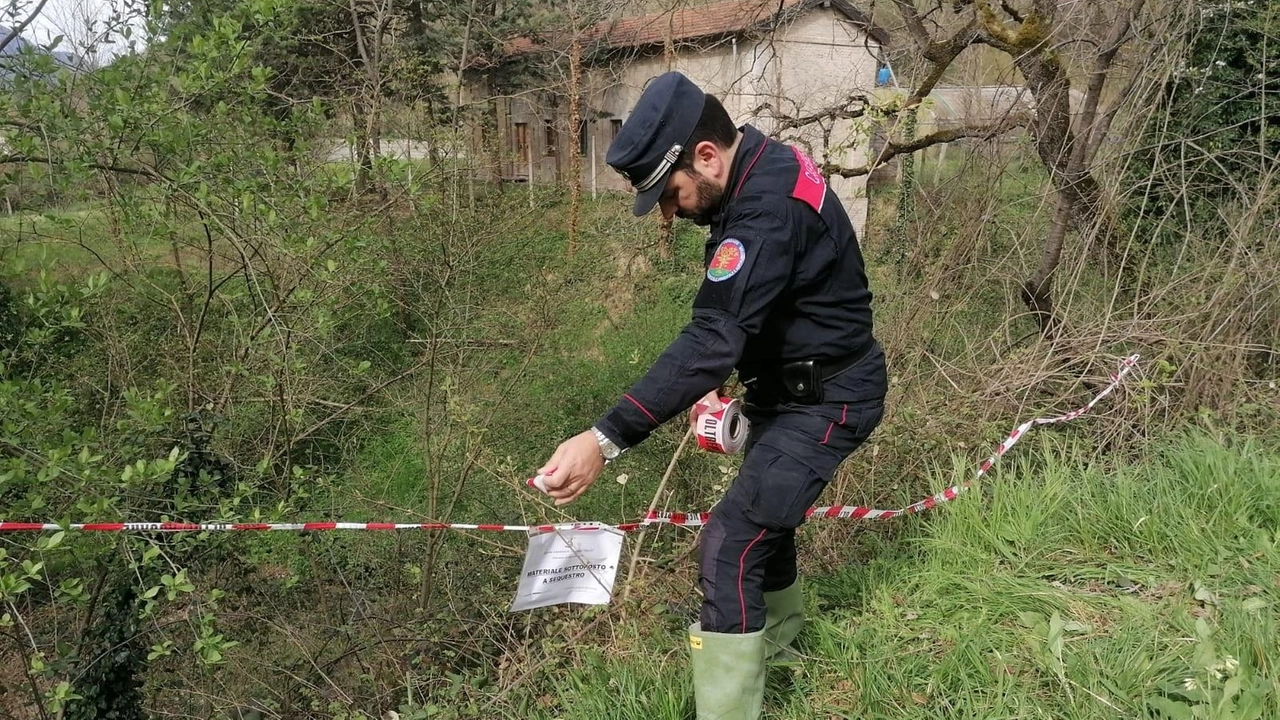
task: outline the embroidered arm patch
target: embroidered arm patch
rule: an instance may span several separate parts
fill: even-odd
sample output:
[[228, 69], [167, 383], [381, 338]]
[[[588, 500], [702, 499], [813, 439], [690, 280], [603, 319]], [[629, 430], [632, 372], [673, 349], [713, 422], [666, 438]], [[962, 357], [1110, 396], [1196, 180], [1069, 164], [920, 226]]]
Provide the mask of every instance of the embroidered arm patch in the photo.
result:
[[708, 265], [706, 276], [710, 282], [722, 282], [736, 275], [742, 268], [746, 261], [746, 250], [742, 242], [736, 239], [731, 238], [721, 241]]
[[762, 208], [747, 208], [737, 213], [726, 229], [726, 236], [708, 252], [704, 282], [694, 302], [694, 307], [722, 311], [734, 317], [741, 328], [750, 335], [759, 331], [771, 307], [788, 285], [794, 265], [792, 229], [789, 222], [774, 211]]

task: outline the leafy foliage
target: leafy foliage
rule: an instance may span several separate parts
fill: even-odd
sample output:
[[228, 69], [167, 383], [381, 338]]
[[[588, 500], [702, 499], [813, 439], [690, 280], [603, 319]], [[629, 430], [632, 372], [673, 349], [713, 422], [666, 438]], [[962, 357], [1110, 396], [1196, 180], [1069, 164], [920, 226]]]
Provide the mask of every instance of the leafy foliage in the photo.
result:
[[[1275, 39], [1280, 32], [1280, 12], [1273, 3], [1233, 0], [1195, 4], [1198, 13], [1185, 40], [1187, 51], [1162, 88], [1159, 110], [1144, 143], [1131, 160], [1131, 181], [1142, 189], [1130, 197], [1130, 212], [1141, 217], [1147, 230], [1168, 225], [1165, 234], [1182, 231], [1193, 224], [1208, 228], [1220, 225], [1220, 207], [1248, 203], [1259, 183], [1280, 168], [1280, 75], [1276, 75]], [[1280, 218], [1273, 207], [1269, 217], [1273, 226]]]

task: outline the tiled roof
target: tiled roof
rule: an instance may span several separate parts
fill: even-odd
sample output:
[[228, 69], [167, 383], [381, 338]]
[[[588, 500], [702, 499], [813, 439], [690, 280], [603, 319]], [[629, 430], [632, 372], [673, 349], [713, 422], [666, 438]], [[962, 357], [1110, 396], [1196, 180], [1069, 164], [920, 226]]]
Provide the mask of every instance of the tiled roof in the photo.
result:
[[605, 32], [611, 46], [630, 47], [664, 43], [669, 32], [673, 42], [743, 31], [767, 22], [780, 11], [796, 4], [802, 0], [730, 0], [700, 7], [678, 9], [673, 12], [637, 17], [623, 18], [610, 25]]
[[[888, 34], [872, 25], [867, 17], [843, 0], [728, 0], [698, 7], [687, 7], [656, 14], [628, 17], [597, 24], [586, 33], [586, 41], [614, 48], [638, 47], [664, 44], [668, 37], [675, 43], [766, 28], [786, 10], [803, 11], [796, 6], [828, 5], [862, 27], [881, 44], [888, 43]], [[523, 36], [508, 44], [508, 53], [517, 55], [535, 50], [539, 43]]]

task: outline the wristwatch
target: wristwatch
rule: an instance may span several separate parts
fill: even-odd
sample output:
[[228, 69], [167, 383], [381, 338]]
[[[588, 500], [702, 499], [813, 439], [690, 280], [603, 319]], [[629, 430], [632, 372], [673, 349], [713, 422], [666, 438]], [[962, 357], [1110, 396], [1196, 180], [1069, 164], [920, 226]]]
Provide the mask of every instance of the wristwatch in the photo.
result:
[[599, 429], [593, 426], [591, 429], [597, 440], [601, 454], [607, 462], [617, 458], [623, 451]]

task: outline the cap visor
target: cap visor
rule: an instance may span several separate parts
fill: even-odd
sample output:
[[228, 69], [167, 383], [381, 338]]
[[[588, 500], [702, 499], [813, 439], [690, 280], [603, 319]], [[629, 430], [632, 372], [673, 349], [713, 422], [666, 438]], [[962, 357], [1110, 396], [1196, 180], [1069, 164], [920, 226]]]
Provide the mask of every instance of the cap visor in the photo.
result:
[[648, 190], [637, 193], [633, 211], [634, 215], [638, 217], [643, 216], [649, 213], [657, 203], [666, 187], [669, 172], [668, 176], [664, 176], [661, 180]]

